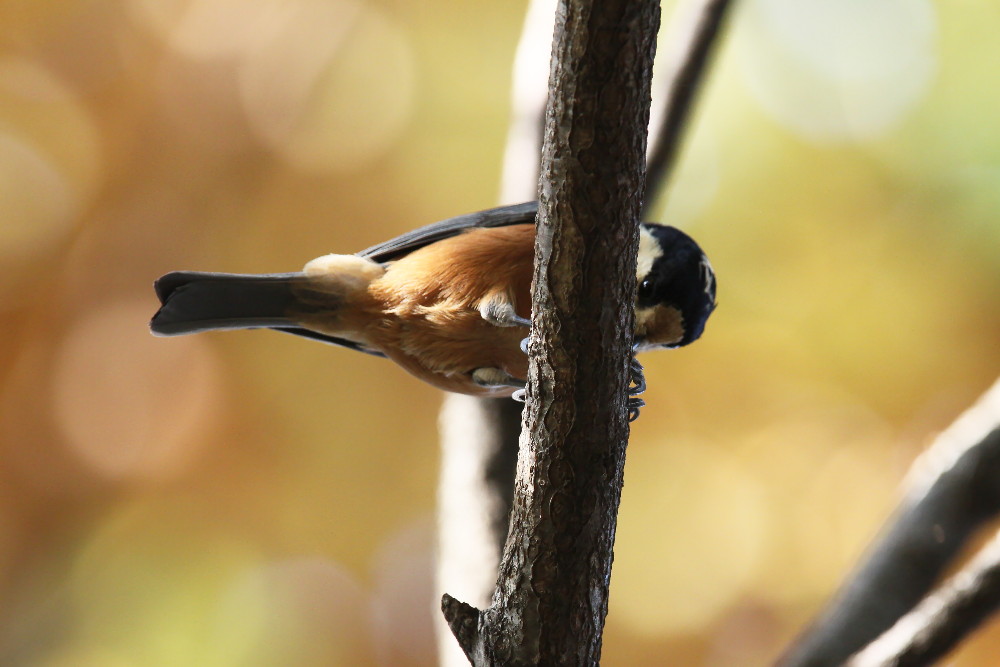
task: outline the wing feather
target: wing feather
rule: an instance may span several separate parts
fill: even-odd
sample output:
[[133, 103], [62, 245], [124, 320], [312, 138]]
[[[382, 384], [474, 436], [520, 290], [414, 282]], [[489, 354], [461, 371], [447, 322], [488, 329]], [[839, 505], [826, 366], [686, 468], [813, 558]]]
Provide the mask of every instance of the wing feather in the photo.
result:
[[495, 208], [463, 215], [430, 224], [403, 234], [395, 238], [363, 250], [355, 254], [380, 262], [392, 261], [408, 253], [438, 241], [455, 236], [470, 228], [491, 228], [522, 224], [534, 224], [537, 212], [537, 202], [533, 201], [525, 203]]
[[[533, 201], [525, 203], [489, 209], [459, 216], [430, 224], [403, 234], [399, 236], [356, 253], [359, 256], [371, 259], [378, 262], [389, 262], [406, 254], [440, 240], [453, 237], [471, 228], [493, 228], [521, 224], [534, 224], [537, 212], [537, 202]], [[369, 349], [355, 342], [323, 334], [299, 327], [289, 326], [287, 327], [274, 327], [274, 330], [352, 349], [377, 356], [386, 356], [380, 352]]]

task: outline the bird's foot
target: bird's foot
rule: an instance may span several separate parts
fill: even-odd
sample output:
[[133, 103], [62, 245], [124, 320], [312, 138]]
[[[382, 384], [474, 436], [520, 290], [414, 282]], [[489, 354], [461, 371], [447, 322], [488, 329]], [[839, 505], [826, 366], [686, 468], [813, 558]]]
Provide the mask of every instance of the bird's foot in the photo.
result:
[[520, 402], [524, 402], [524, 393], [526, 386], [526, 381], [515, 377], [506, 372], [501, 369], [493, 367], [482, 367], [474, 370], [471, 374], [472, 381], [479, 386], [492, 389], [510, 388], [512, 387], [518, 390], [511, 396]]
[[636, 350], [633, 350], [633, 355], [630, 361], [628, 399], [627, 403], [628, 415], [628, 421], [633, 422], [638, 418], [641, 407], [645, 406], [645, 401], [637, 396], [646, 390], [647, 386], [642, 365], [634, 356]]
[[520, 316], [515, 312], [513, 304], [508, 301], [501, 298], [494, 298], [480, 305], [479, 311], [483, 319], [496, 326], [505, 327], [530, 327], [530, 319], [524, 318]]

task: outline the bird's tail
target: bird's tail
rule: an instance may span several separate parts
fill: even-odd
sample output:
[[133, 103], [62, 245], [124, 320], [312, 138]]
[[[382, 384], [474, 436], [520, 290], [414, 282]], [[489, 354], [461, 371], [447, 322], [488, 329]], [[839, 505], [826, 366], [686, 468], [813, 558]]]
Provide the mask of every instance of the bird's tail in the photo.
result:
[[215, 330], [275, 327], [286, 327], [294, 324], [288, 313], [297, 300], [293, 288], [304, 283], [304, 276], [300, 273], [253, 275], [195, 272], [171, 272], [159, 278], [153, 285], [162, 305], [150, 322], [151, 333], [161, 336], [173, 336]]

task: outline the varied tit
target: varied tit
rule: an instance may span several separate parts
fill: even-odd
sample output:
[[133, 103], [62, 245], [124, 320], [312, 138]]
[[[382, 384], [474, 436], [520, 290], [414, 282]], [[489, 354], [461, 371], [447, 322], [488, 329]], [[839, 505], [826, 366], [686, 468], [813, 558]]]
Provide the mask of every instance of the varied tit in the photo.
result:
[[[438, 222], [352, 255], [329, 254], [308, 262], [300, 273], [249, 275], [174, 271], [157, 280], [154, 287], [162, 304], [149, 325], [155, 335], [172, 336], [211, 330], [270, 328], [389, 358], [420, 379], [444, 390], [482, 396], [508, 396], [524, 386], [529, 361], [522, 347], [530, 321], [530, 285], [533, 272], [536, 202], [487, 210]], [[642, 223], [637, 267], [636, 350], [682, 346], [698, 339], [715, 304], [715, 278], [710, 264], [698, 245], [685, 233], [665, 225]]]

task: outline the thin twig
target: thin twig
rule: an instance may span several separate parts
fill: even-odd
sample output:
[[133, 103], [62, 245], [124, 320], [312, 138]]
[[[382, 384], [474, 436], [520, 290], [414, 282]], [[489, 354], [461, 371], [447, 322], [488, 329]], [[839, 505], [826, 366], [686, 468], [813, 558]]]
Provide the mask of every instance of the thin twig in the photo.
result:
[[688, 119], [715, 45], [731, 4], [730, 0], [702, 0], [697, 2], [681, 3], [671, 24], [671, 36], [667, 43], [668, 52], [660, 56], [667, 76], [665, 107], [657, 130], [651, 132], [652, 147], [647, 160], [646, 190], [643, 205], [644, 218], [664, 191], [681, 146]]
[[848, 578], [836, 596], [810, 628], [793, 644], [779, 663], [780, 667], [821, 667], [839, 665], [888, 629], [923, 598], [971, 535], [1000, 511], [1000, 384], [999, 380], [965, 413], [936, 440], [914, 465], [909, 482], [910, 492], [857, 570]]
[[849, 661], [848, 667], [918, 667], [931, 664], [948, 653], [964, 638], [1000, 607], [1000, 537], [995, 537], [972, 561], [878, 639]]

